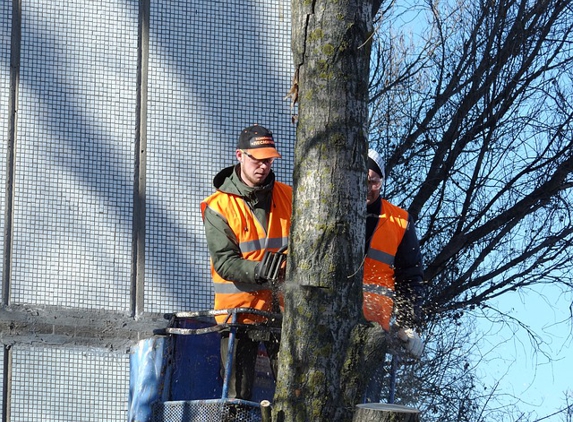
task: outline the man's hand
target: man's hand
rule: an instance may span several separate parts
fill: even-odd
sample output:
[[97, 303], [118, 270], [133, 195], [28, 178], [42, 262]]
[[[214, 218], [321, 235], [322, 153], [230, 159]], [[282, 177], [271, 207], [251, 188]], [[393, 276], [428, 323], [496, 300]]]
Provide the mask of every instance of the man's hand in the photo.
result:
[[284, 271], [286, 267], [286, 253], [285, 255], [286, 246], [275, 252], [265, 251], [262, 261], [256, 266], [255, 276], [258, 283], [263, 283], [268, 282], [275, 283], [282, 277], [284, 280]]
[[422, 355], [424, 345], [421, 339], [417, 333], [413, 329], [407, 328], [400, 328], [397, 333], [397, 337], [406, 344], [404, 346], [406, 349], [413, 357], [418, 358]]

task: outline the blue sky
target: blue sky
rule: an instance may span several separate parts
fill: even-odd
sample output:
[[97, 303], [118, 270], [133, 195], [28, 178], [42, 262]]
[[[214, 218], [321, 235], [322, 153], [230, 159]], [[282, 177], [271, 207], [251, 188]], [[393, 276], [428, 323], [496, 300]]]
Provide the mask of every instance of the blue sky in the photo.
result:
[[[478, 376], [483, 383], [491, 387], [497, 383], [497, 393], [504, 394], [500, 405], [517, 402], [519, 409], [525, 412], [534, 412], [537, 418], [545, 422], [564, 422], [563, 415], [547, 416], [565, 407], [565, 392], [570, 391], [570, 403], [573, 403], [573, 323], [570, 312], [573, 301], [573, 291], [564, 294], [560, 288], [548, 284], [531, 289], [508, 293], [488, 304], [524, 324], [527, 328], [514, 324], [510, 326], [489, 321], [485, 318], [478, 318], [476, 338], [480, 338], [476, 357], [483, 356], [482, 362], [478, 367]], [[395, 21], [396, 27], [416, 40], [427, 30], [424, 15], [418, 13], [424, 8], [414, 1], [402, 4], [402, 10], [407, 12]], [[539, 346], [540, 351], [536, 352], [535, 347], [527, 333], [528, 329], [537, 335], [542, 342]]]
[[[524, 292], [507, 293], [491, 305], [510, 315], [525, 325], [537, 335], [542, 342], [539, 347], [542, 352], [536, 352], [526, 329], [517, 325], [510, 327], [503, 327], [499, 324], [481, 321], [478, 327], [485, 334], [479, 345], [485, 350], [492, 350], [483, 364], [478, 367], [478, 373], [484, 383], [493, 385], [499, 380], [498, 393], [507, 393], [506, 400], [512, 402], [511, 396], [519, 398], [518, 407], [525, 412], [534, 411], [538, 419], [547, 416], [565, 407], [565, 391], [569, 391], [573, 396], [573, 359], [570, 309], [571, 301], [571, 292], [564, 294], [555, 286], [546, 285]], [[560, 422], [564, 420], [561, 414], [542, 420], [546, 422]]]

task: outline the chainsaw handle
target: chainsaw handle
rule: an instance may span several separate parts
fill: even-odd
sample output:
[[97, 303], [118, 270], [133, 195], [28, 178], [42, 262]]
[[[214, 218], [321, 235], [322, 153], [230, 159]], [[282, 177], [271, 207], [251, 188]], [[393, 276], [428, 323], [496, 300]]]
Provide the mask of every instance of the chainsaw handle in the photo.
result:
[[274, 282], [278, 280], [281, 268], [286, 260], [286, 253], [287, 246], [285, 245], [275, 252], [265, 251], [263, 258], [259, 265], [259, 269], [257, 279], [263, 282]]

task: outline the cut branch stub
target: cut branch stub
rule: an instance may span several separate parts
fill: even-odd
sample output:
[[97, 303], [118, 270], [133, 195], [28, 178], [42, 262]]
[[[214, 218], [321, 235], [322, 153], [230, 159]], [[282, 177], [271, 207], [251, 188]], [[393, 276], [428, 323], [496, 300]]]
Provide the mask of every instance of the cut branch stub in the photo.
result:
[[419, 422], [419, 410], [399, 405], [389, 404], [374, 403], [370, 404], [361, 404], [356, 406], [356, 410], [353, 418], [353, 422]]

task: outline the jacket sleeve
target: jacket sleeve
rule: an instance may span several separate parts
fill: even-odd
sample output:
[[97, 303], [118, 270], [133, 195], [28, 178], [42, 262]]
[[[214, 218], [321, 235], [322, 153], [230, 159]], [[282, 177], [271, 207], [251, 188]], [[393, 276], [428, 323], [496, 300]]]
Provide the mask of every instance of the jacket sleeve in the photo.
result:
[[226, 218], [207, 206], [203, 215], [203, 219], [207, 243], [210, 255], [215, 271], [223, 278], [228, 281], [246, 283], [256, 283], [255, 278], [255, 272], [258, 262], [244, 259], [239, 248], [237, 237], [228, 224]]
[[397, 324], [401, 326], [414, 328], [420, 326], [422, 321], [421, 308], [425, 290], [423, 268], [423, 261], [418, 239], [416, 233], [413, 219], [409, 215], [409, 220], [408, 227], [398, 248], [395, 259], [395, 272], [396, 312]]

